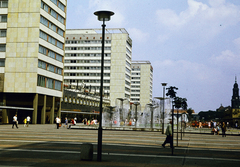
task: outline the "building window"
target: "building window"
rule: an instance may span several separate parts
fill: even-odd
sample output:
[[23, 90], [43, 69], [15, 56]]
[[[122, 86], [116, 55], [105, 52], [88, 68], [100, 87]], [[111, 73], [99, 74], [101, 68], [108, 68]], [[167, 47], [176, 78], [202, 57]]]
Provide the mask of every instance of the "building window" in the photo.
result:
[[0, 59], [0, 67], [5, 67], [5, 59]]
[[61, 92], [61, 82], [57, 81], [55, 81], [55, 88], [56, 90], [60, 90]]
[[37, 86], [45, 87], [45, 77], [38, 75], [38, 79]]
[[46, 83], [47, 88], [49, 88], [53, 89], [53, 83], [54, 83], [53, 79], [47, 78], [47, 85]]
[[0, 44], [0, 52], [5, 52], [6, 50], [6, 45], [4, 44]]
[[49, 50], [48, 52], [48, 56], [55, 59], [55, 53]]
[[55, 32], [57, 32], [57, 27], [53, 24], [50, 22], [49, 23], [49, 28]]
[[58, 32], [57, 33], [62, 36], [64, 35], [64, 31], [59, 28], [58, 27]]
[[39, 60], [38, 62], [38, 66], [39, 68], [46, 69], [46, 63], [42, 61]]
[[59, 0], [58, 5], [58, 7], [63, 11], [65, 11], [65, 7]]
[[7, 22], [7, 15], [0, 15], [0, 22]]
[[54, 4], [58, 6], [63, 12], [65, 8], [65, 7], [60, 1], [56, 0], [51, 0]]
[[38, 60], [38, 67], [49, 71], [54, 72], [57, 74], [62, 75], [62, 69], [58, 67], [56, 67], [50, 64], [48, 64], [40, 60]]
[[57, 16], [57, 13], [52, 9], [50, 9], [50, 13], [52, 17], [53, 16], [56, 20]]
[[126, 72], [131, 73], [131, 69], [130, 71], [127, 67], [126, 69]]
[[47, 68], [48, 71], [54, 72], [54, 66], [49, 64]]
[[62, 23], [63, 25], [64, 23], [64, 18], [62, 16], [58, 15], [58, 21]]
[[40, 18], [40, 22], [44, 25], [49, 28], [55, 32], [56, 32], [63, 37], [64, 33], [65, 32], [54, 24], [52, 23], [42, 16]]
[[58, 74], [62, 75], [62, 69], [57, 67], [56, 66], [56, 71], [54, 71]]
[[[40, 31], [40, 36], [39, 34], [40, 38], [41, 38], [45, 40], [58, 47], [61, 49], [63, 49], [63, 43], [48, 35], [44, 32], [42, 31]], [[57, 44], [56, 42], [57, 40]]]
[[131, 64], [127, 61], [126, 60], [126, 65], [130, 67], [131, 69]]
[[1, 0], [0, 3], [0, 8], [8, 8], [8, 0]]
[[8, 30], [0, 30], [0, 37], [6, 37], [7, 31]]
[[40, 18], [40, 22], [44, 25], [48, 27], [48, 20], [45, 18], [41, 16]]
[[[51, 15], [52, 16], [63, 24], [64, 24], [65, 19], [61, 16], [55, 11], [52, 9], [46, 4], [42, 1], [41, 2], [41, 8]], [[62, 9], [64, 5], [62, 4], [63, 5], [58, 5], [58, 6], [62, 11]], [[60, 3], [61, 2], [57, 3], [60, 4]]]
[[48, 42], [49, 42], [54, 45], [56, 45], [56, 41], [53, 37], [49, 36], [48, 37]]
[[42, 31], [40, 31], [40, 38], [41, 38], [47, 41], [47, 34]]
[[126, 49], [127, 53], [129, 53], [131, 56], [131, 52], [127, 47]]
[[57, 5], [57, 0], [50, 0], [56, 5]]
[[63, 48], [63, 43], [62, 43], [58, 41], [57, 42], [57, 47], [61, 48], [62, 50]]

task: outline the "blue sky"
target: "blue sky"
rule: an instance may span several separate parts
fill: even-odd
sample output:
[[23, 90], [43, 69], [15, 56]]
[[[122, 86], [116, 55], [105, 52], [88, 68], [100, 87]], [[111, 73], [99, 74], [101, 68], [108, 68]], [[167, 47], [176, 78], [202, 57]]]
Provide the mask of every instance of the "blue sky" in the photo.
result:
[[132, 60], [147, 60], [151, 62], [154, 70], [153, 85], [153, 97], [158, 97], [163, 95], [161, 82], [167, 82], [169, 86], [174, 86], [178, 87], [177, 96], [187, 98], [188, 106], [195, 110], [195, 112], [214, 110], [222, 105], [225, 106], [231, 105], [232, 90], [236, 75], [240, 84], [240, 1], [236, 0], [139, 0], [68, 0], [67, 9], [67, 29], [82, 29], [101, 28], [101, 24], [93, 13], [99, 10], [109, 10], [115, 13], [109, 22], [106, 22], [106, 28], [125, 28], [128, 32], [133, 41], [133, 45]]

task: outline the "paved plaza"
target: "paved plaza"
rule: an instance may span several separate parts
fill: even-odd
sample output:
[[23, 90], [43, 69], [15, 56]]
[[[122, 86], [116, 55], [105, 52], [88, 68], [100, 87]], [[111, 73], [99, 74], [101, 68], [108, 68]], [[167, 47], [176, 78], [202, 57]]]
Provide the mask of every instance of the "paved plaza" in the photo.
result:
[[[165, 149], [160, 145], [165, 141], [165, 136], [161, 132], [139, 131], [103, 130], [102, 162], [97, 162], [97, 141], [98, 131], [95, 129], [69, 129], [62, 127], [57, 130], [55, 125], [31, 125], [27, 127], [20, 125], [18, 129], [12, 129], [11, 125], [0, 125], [0, 167], [5, 166], [37, 166], [41, 167], [54, 166], [81, 166], [92, 167], [96, 166], [109, 167], [121, 167], [130, 166], [135, 167], [184, 166], [194, 166], [239, 167], [240, 161], [240, 136], [236, 134], [223, 137], [220, 135], [212, 135], [205, 133], [200, 134], [194, 133], [186, 133], [181, 140], [181, 136], [179, 133], [178, 147], [176, 137], [174, 143], [175, 147], [173, 156], [168, 144]], [[92, 143], [94, 150], [93, 161], [84, 161], [80, 160], [81, 144], [86, 142]]]

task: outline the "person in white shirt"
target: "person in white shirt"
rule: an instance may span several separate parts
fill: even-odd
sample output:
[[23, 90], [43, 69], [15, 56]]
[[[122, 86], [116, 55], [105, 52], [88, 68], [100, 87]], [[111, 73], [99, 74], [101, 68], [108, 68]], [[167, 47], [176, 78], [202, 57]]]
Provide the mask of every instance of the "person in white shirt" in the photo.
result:
[[18, 125], [17, 118], [17, 114], [15, 114], [15, 116], [13, 118], [13, 123], [12, 127], [13, 129], [15, 124], [16, 128], [18, 128], [18, 127], [17, 123]]
[[31, 119], [30, 116], [27, 116], [27, 127], [28, 127]]
[[59, 129], [59, 126], [60, 122], [61, 122], [59, 117], [57, 115], [55, 122], [56, 120], [57, 129]]

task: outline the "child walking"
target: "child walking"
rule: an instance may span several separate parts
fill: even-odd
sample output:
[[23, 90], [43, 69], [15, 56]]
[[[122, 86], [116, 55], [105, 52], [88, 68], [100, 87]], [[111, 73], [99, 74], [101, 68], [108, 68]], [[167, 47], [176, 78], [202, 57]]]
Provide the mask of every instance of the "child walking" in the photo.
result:
[[25, 128], [27, 123], [27, 118], [26, 117], [23, 121], [24, 125]]

